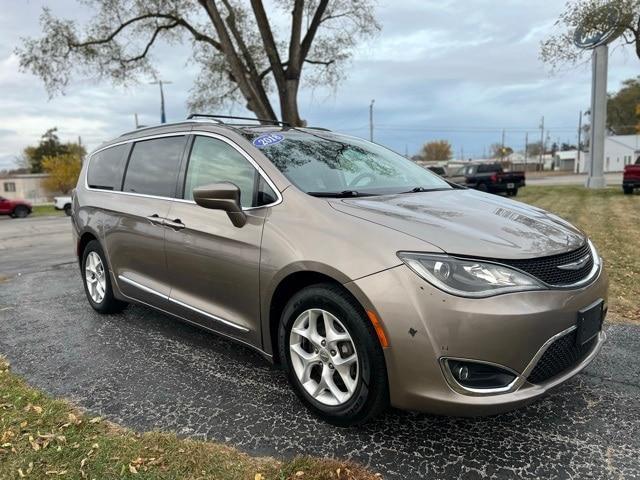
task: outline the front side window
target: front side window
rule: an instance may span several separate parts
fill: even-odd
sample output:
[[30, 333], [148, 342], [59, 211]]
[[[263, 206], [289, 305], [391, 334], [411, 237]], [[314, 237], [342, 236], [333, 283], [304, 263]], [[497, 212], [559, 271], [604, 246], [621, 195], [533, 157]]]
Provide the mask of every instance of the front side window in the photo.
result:
[[89, 187], [108, 190], [119, 190], [121, 189], [126, 153], [129, 147], [128, 145], [125, 144], [105, 149], [93, 155], [90, 160], [87, 176], [87, 183]]
[[[264, 205], [271, 202], [254, 198], [257, 177], [259, 174], [252, 164], [237, 150], [222, 140], [203, 136], [195, 136], [185, 179], [184, 199], [193, 200], [193, 190], [198, 187], [221, 182], [230, 182], [236, 185], [240, 190], [240, 198], [242, 207], [246, 208], [258, 205]], [[275, 196], [270, 188], [266, 185], [269, 192]], [[260, 189], [264, 193], [264, 186]]]
[[247, 130], [244, 135], [297, 187], [310, 194], [328, 195], [353, 191], [362, 194], [400, 193], [418, 188], [427, 190], [452, 188], [448, 183], [434, 174], [396, 153], [381, 146], [361, 139], [335, 134], [330, 132], [295, 129], [289, 129], [273, 134], [252, 130]]
[[134, 193], [166, 197], [174, 197], [180, 163], [184, 148], [186, 136], [172, 136], [136, 142], [131, 153], [125, 176], [123, 191]]

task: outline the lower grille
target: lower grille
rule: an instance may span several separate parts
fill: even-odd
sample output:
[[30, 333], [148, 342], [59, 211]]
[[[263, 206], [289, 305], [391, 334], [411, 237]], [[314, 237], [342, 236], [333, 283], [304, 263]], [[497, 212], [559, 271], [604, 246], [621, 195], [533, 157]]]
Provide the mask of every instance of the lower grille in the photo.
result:
[[581, 346], [576, 344], [577, 330], [575, 330], [553, 342], [545, 352], [527, 378], [530, 383], [539, 384], [555, 377], [570, 369], [586, 358], [597, 342], [598, 336]]

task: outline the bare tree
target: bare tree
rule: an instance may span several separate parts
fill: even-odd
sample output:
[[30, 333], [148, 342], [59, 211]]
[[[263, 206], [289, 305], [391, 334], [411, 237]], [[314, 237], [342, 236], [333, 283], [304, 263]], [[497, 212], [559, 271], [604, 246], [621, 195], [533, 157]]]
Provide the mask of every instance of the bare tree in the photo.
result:
[[375, 0], [272, 0], [273, 8], [268, 13], [261, 0], [82, 0], [96, 11], [88, 25], [80, 27], [73, 21], [55, 17], [46, 7], [40, 18], [43, 34], [42, 38], [26, 38], [17, 50], [22, 69], [34, 73], [42, 79], [50, 95], [63, 93], [74, 74], [112, 80], [116, 84], [127, 84], [143, 76], [156, 75], [151, 56], [153, 48], [159, 41], [178, 42], [188, 39], [192, 42], [193, 59], [200, 64], [201, 70], [195, 81], [189, 105], [191, 109], [209, 109], [233, 102], [244, 101], [247, 108], [260, 118], [275, 120], [277, 115], [269, 94], [276, 93], [282, 120], [296, 126], [306, 123], [299, 116], [298, 95], [303, 77], [307, 85], [335, 87], [344, 76], [344, 68], [358, 42], [375, 34], [380, 28], [373, 14]]
[[[583, 24], [585, 32], [597, 32], [612, 26], [616, 29], [619, 36], [617, 43], [623, 45], [633, 45], [637, 57], [640, 58], [640, 0], [568, 0], [565, 9], [556, 22], [557, 32], [552, 35], [541, 43], [540, 58], [553, 69], [566, 64], [575, 64], [582, 60], [589, 52], [574, 46], [574, 37], [577, 27]], [[617, 16], [617, 23], [610, 26], [610, 22]], [[612, 15], [611, 11], [616, 11], [618, 15]]]

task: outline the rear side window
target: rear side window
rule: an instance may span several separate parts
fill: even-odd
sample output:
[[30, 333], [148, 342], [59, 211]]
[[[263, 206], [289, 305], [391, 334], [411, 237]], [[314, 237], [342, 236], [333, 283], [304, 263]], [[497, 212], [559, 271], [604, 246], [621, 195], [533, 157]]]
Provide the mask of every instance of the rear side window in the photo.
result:
[[184, 199], [193, 200], [193, 189], [206, 185], [221, 182], [230, 182], [239, 187], [241, 194], [240, 198], [242, 207], [249, 207], [254, 206], [254, 195], [256, 180], [258, 173], [252, 164], [237, 150], [225, 142], [211, 137], [196, 136], [192, 148], [185, 181]]
[[186, 136], [174, 136], [142, 141], [135, 143], [130, 157], [126, 172], [123, 191], [127, 192], [167, 197], [174, 197], [179, 167], [185, 143]]
[[105, 149], [93, 155], [90, 161], [87, 176], [87, 185], [91, 188], [110, 190], [120, 190], [123, 176], [126, 151], [128, 150], [129, 145], [120, 145]]

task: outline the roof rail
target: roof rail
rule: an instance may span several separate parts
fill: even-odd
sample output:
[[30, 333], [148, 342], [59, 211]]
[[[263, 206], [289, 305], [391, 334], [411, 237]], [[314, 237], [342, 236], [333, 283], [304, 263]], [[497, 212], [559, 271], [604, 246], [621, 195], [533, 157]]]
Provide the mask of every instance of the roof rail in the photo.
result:
[[221, 115], [204, 114], [196, 113], [192, 113], [186, 118], [189, 120], [200, 117], [213, 119], [219, 121], [220, 124], [225, 122], [218, 120], [221, 119], [244, 120], [255, 121], [277, 125], [281, 125], [290, 127], [291, 125], [289, 123], [276, 120], [258, 118], [248, 117]]

